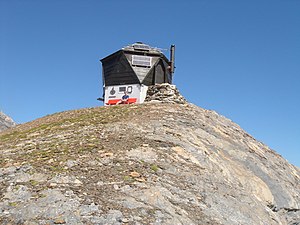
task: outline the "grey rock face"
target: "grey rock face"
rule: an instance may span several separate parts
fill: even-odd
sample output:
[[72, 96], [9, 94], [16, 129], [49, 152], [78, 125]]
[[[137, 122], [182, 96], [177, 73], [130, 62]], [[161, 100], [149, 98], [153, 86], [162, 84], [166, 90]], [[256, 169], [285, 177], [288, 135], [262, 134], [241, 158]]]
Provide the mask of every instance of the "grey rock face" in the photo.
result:
[[16, 124], [11, 118], [4, 114], [5, 113], [0, 112], [0, 132], [8, 128], [15, 126]]
[[255, 225], [259, 224], [278, 225], [293, 225], [300, 224], [300, 170], [289, 163], [274, 151], [252, 137], [230, 120], [212, 111], [206, 110], [187, 103], [183, 104], [166, 103], [160, 99], [160, 104], [150, 103], [139, 105], [123, 105], [70, 111], [56, 114], [19, 126], [10, 132], [0, 135], [0, 224], [7, 224], [170, 224], [195, 225], [202, 224]]

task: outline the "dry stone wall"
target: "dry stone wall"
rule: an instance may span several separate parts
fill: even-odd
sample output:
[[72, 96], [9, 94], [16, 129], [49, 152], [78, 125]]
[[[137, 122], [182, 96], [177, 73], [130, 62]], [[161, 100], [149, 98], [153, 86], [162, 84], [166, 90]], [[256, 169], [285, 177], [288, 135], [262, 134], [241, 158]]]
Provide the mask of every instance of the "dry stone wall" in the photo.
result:
[[187, 103], [186, 99], [181, 95], [175, 85], [172, 85], [168, 83], [164, 83], [162, 84], [158, 84], [151, 86], [148, 87], [147, 95], [145, 101], [146, 102], [159, 102], [176, 103], [183, 104]]

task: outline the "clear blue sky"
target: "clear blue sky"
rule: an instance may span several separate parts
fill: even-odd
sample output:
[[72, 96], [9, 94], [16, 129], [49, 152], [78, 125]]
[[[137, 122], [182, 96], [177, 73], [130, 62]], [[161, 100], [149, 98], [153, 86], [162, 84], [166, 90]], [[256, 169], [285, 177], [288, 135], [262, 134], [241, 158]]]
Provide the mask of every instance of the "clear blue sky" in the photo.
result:
[[102, 96], [101, 65], [98, 60], [125, 46], [139, 40], [155, 47], [167, 48], [172, 44], [176, 45], [176, 69], [174, 82], [185, 97], [191, 102], [201, 107], [214, 110], [237, 123], [250, 134], [275, 150], [293, 164], [300, 166], [300, 4], [300, 0], [253, 0], [249, 1], [233, 0], [218, 0], [162, 1], [112, 0], [108, 1], [100, 0], [0, 0], [0, 109], [19, 123], [23, 123], [55, 112], [101, 105], [95, 98]]

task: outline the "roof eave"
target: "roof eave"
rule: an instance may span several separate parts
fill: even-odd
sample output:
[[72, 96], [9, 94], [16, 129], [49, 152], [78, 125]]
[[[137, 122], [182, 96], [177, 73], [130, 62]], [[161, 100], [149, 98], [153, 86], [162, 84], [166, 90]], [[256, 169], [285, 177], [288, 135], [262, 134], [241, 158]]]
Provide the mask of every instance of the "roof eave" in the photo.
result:
[[115, 52], [99, 60], [102, 62], [105, 61], [113, 56], [114, 56], [123, 51], [124, 50], [119, 50]]

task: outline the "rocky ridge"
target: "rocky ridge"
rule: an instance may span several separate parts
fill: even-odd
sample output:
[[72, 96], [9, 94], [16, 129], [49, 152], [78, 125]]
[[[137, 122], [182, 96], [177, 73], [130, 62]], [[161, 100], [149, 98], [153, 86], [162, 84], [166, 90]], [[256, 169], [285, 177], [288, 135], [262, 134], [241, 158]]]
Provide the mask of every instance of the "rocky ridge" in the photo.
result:
[[0, 110], [0, 132], [11, 127], [15, 126], [16, 124], [13, 120], [2, 112]]
[[[300, 224], [300, 169], [292, 165], [271, 149], [248, 134], [235, 123], [213, 111], [203, 109], [188, 103], [178, 104], [173, 101], [164, 102], [160, 97], [154, 101], [139, 105], [121, 105], [109, 107], [101, 107], [62, 112], [27, 123], [0, 133], [0, 191], [1, 195], [0, 208], [0, 224], [158, 224], [231, 224], [271, 224], [293, 225]], [[156, 87], [155, 91], [167, 88]]]

